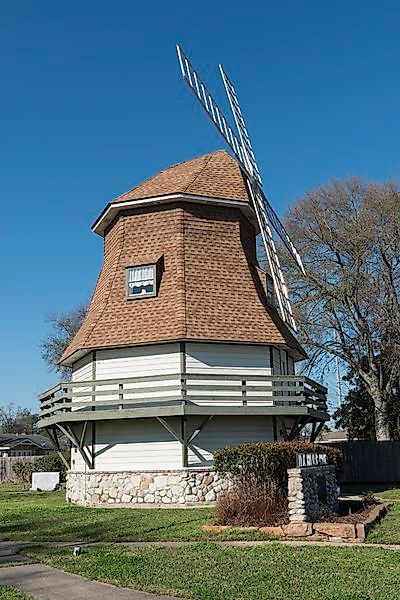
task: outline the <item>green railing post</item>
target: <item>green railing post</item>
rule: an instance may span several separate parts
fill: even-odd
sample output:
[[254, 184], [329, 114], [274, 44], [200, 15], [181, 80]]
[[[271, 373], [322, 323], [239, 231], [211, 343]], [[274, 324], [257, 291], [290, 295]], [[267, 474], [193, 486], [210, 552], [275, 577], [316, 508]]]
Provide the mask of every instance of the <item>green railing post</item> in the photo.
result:
[[120, 383], [118, 386], [118, 387], [120, 391], [119, 395], [119, 399], [120, 403], [119, 403], [118, 407], [121, 411], [124, 407], [122, 402], [123, 400], [123, 391], [122, 393], [123, 387], [123, 383]]

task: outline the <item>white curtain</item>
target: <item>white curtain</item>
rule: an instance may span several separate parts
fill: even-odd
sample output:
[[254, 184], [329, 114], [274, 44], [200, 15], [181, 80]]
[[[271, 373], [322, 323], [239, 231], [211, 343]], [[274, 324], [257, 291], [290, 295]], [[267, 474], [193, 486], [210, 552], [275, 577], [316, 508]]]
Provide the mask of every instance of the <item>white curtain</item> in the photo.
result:
[[148, 267], [138, 267], [129, 269], [128, 279], [129, 287], [138, 287], [150, 285], [153, 285], [154, 281], [154, 266]]

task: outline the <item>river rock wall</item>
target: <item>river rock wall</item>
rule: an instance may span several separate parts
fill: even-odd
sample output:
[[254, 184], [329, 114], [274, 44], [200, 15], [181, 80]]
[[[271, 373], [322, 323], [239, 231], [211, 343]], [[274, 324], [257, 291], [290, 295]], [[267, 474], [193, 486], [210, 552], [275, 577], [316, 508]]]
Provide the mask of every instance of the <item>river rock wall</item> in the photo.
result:
[[196, 505], [214, 504], [219, 493], [229, 487], [229, 482], [210, 469], [183, 469], [181, 470], [135, 472], [137, 471], [111, 472], [70, 472], [67, 476], [67, 500], [74, 503], [94, 506], [120, 504], [125, 504]]

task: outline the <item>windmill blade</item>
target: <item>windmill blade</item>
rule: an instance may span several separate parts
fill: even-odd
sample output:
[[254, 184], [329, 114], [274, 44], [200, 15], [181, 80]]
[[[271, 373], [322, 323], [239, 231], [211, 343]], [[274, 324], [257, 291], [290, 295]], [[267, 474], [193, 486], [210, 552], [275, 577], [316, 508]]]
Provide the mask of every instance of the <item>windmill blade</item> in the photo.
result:
[[245, 150], [248, 166], [248, 170], [251, 176], [258, 181], [260, 186], [262, 185], [262, 181], [258, 166], [247, 129], [235, 89], [231, 81], [220, 63], [219, 67], [222, 78], [229, 101], [242, 145]]
[[250, 176], [246, 163], [246, 159], [242, 144], [223, 113], [200, 77], [179, 45], [177, 45], [177, 51], [182, 74], [185, 81], [200, 103], [226, 142], [244, 171]]
[[261, 188], [258, 186], [259, 191], [261, 196], [265, 211], [268, 217], [268, 220], [273, 228], [276, 232], [282, 241], [297, 265], [303, 274], [305, 276], [305, 269], [301, 258], [299, 253], [290, 238], [284, 226], [269, 202]]
[[288, 290], [279, 261], [279, 260], [267, 215], [264, 209], [264, 200], [263, 195], [258, 185], [248, 181], [249, 188], [252, 198], [267, 257], [274, 284], [277, 300], [279, 312], [284, 322], [293, 330], [297, 331], [289, 298]]
[[223, 68], [221, 64], [219, 66], [222, 78], [232, 111], [234, 118], [244, 150], [247, 166], [247, 171], [251, 178], [257, 181], [269, 222], [285, 245], [290, 254], [304, 275], [305, 273], [304, 266], [300, 256], [289, 236], [284, 226], [267, 199], [261, 188], [262, 182], [258, 166], [243, 115], [235, 89], [232, 82]]
[[221, 72], [238, 129], [240, 140], [236, 134], [206, 86], [178, 44], [177, 50], [182, 76], [230, 148], [247, 178], [249, 188], [268, 259], [276, 293], [279, 311], [284, 322], [293, 329], [297, 330], [295, 324], [288, 295], [288, 291], [279, 262], [274, 241], [271, 230], [271, 225], [280, 237], [300, 269], [304, 272], [304, 268], [299, 255], [278, 217], [261, 189], [261, 178], [242, 113], [232, 84], [221, 66]]

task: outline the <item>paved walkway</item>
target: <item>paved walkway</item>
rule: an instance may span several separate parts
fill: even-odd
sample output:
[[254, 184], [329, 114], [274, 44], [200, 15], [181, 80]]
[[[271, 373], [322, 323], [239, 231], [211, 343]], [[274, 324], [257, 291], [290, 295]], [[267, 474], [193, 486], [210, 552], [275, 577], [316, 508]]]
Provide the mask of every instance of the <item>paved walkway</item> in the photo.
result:
[[126, 588], [120, 588], [107, 584], [88, 580], [78, 575], [67, 573], [51, 567], [39, 564], [28, 564], [0, 568], [0, 585], [6, 585], [11, 586], [30, 594], [39, 600], [87, 600], [91, 598], [98, 600], [178, 600], [170, 596], [161, 596], [139, 592]]
[[[27, 546], [60, 547], [69, 547], [80, 546], [84, 547], [97, 546], [106, 546], [115, 547], [122, 546], [143, 548], [147, 547], [160, 546], [171, 548], [175, 547], [179, 548], [211, 540], [194, 540], [192, 541], [141, 541], [131, 542], [127, 541], [123, 542], [67, 542], [63, 541], [47, 542], [27, 542], [16, 541], [0, 542], [0, 565], [5, 563], [4, 555], [10, 556], [14, 555]], [[368, 543], [364, 542], [321, 541], [302, 539], [304, 540], [278, 540], [228, 541], [221, 541], [215, 540], [214, 543], [227, 547], [242, 547], [265, 546], [273, 544], [296, 546], [342, 547], [351, 548], [380, 548], [390, 550], [400, 551], [400, 544]], [[21, 556], [21, 561], [26, 560]]]

